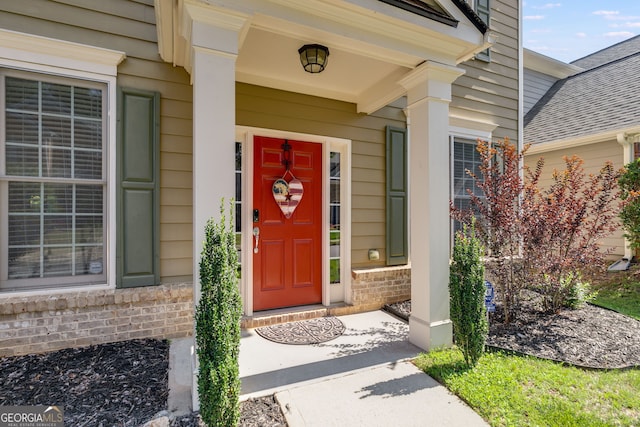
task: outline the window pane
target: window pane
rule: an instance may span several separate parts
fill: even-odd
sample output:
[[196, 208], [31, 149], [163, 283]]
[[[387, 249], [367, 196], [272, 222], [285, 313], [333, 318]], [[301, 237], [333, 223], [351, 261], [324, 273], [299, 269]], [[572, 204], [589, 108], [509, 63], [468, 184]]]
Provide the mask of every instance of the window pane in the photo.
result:
[[340, 283], [340, 259], [331, 259], [330, 262], [330, 283], [334, 284], [336, 283]]
[[340, 256], [340, 231], [333, 230], [331, 231], [330, 232], [330, 257], [333, 258], [339, 258]]
[[40, 248], [13, 248], [9, 247], [8, 278], [13, 279], [40, 277]]
[[101, 122], [78, 119], [74, 120], [74, 146], [80, 148], [101, 149], [102, 145], [102, 126]]
[[236, 204], [235, 209], [235, 231], [238, 233], [242, 232], [241, 231], [241, 206], [240, 204]]
[[72, 231], [72, 216], [59, 216], [44, 216], [44, 245], [71, 244], [73, 236]]
[[102, 153], [98, 152], [79, 150], [75, 150], [75, 162], [74, 177], [82, 179], [102, 179]]
[[39, 176], [39, 162], [38, 147], [31, 147], [17, 146], [6, 144], [6, 171], [7, 175], [20, 176]]
[[71, 119], [63, 117], [45, 116], [43, 114], [42, 121], [42, 144], [46, 146], [69, 147], [71, 146]]
[[103, 246], [82, 246], [77, 248], [75, 254], [76, 254], [75, 275], [83, 275], [92, 274], [94, 275], [103, 273]]
[[340, 207], [338, 206], [331, 206], [330, 209], [330, 227], [333, 231], [333, 229], [338, 230], [340, 229]]
[[31, 144], [36, 145], [38, 142], [38, 116], [33, 114], [11, 112], [7, 111], [6, 116], [6, 141], [12, 143]]
[[42, 176], [44, 177], [71, 178], [71, 150], [65, 149], [43, 148], [42, 159]]
[[340, 177], [340, 153], [338, 152], [331, 152], [330, 155], [330, 176], [333, 177]]
[[332, 179], [330, 182], [330, 203], [339, 204], [340, 202], [340, 181], [338, 180]]
[[49, 213], [71, 213], [73, 206], [73, 186], [70, 184], [44, 184], [44, 212]]
[[241, 201], [242, 199], [242, 193], [241, 178], [241, 174], [237, 173], [235, 175], [235, 200], [237, 201]]
[[36, 213], [40, 212], [40, 194], [41, 184], [37, 183], [9, 182], [9, 186], [8, 207], [9, 213], [18, 213], [27, 212]]
[[98, 118], [102, 118], [102, 91], [94, 88], [86, 88], [74, 87], [74, 112], [76, 116], [81, 116], [85, 117]]
[[38, 110], [38, 82], [36, 81], [7, 77], [5, 81], [6, 99], [6, 108], [9, 109], [36, 111]]
[[102, 216], [78, 216], [76, 219], [76, 243], [81, 244], [89, 243], [91, 244], [102, 243], [103, 239]]
[[81, 213], [103, 213], [103, 187], [99, 185], [76, 185], [76, 212]]
[[72, 247], [55, 247], [53, 248], [45, 248], [44, 253], [44, 270], [43, 275], [44, 277], [63, 276], [68, 276], [72, 274]]
[[235, 168], [236, 172], [241, 170], [242, 158], [242, 144], [236, 141], [235, 146]]
[[44, 82], [42, 84], [42, 113], [53, 113], [65, 115], [70, 115], [71, 111], [71, 86]]
[[8, 243], [10, 247], [15, 246], [38, 245], [40, 244], [40, 217], [32, 215], [11, 215], [10, 213], [9, 218]]

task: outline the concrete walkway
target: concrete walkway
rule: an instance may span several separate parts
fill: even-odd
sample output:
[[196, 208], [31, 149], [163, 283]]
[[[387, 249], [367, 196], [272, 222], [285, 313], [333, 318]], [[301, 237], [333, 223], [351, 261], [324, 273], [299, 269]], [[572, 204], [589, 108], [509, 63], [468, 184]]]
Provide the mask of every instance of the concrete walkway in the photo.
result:
[[287, 345], [274, 343], [261, 337], [252, 329], [243, 330], [240, 355], [240, 373], [242, 384], [241, 400], [275, 393], [290, 427], [311, 426], [487, 426], [486, 422], [458, 398], [408, 361], [421, 353], [419, 349], [408, 342], [408, 325], [385, 312], [376, 311], [339, 317], [347, 329], [342, 336], [326, 343], [314, 345]]

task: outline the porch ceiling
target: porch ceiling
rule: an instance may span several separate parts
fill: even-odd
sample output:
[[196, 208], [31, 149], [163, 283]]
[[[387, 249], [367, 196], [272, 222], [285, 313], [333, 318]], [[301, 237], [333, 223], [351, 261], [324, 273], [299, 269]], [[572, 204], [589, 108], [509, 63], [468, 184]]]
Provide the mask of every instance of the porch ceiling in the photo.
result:
[[[236, 81], [356, 103], [359, 112], [371, 113], [403, 95], [405, 90], [397, 82], [426, 59], [453, 66], [489, 46], [489, 34], [483, 36], [461, 12], [446, 1], [441, 2], [460, 23], [456, 29], [373, 0], [269, 0], [258, 2], [247, 0], [237, 0], [232, 3], [209, 0], [183, 0], [175, 1], [155, 0], [160, 54], [164, 60], [191, 71], [192, 28], [195, 22], [238, 31], [238, 54], [236, 62]], [[318, 43], [327, 46], [330, 52], [327, 68], [320, 74], [311, 74], [304, 71], [300, 63], [297, 51], [303, 44]]]

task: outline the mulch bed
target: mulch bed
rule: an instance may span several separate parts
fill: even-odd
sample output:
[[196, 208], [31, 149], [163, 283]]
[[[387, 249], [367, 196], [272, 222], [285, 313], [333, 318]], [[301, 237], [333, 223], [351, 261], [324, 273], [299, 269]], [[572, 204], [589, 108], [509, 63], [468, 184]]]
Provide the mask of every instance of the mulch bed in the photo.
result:
[[[286, 427], [287, 425], [284, 415], [274, 396], [271, 395], [262, 397], [254, 398], [249, 399], [240, 403], [241, 409], [241, 417], [239, 427]], [[197, 412], [180, 416], [171, 422], [171, 427], [205, 427]]]
[[65, 426], [136, 426], [142, 424], [158, 412], [166, 408], [168, 392], [168, 363], [169, 345], [167, 341], [147, 340], [131, 341], [100, 345], [77, 349], [68, 349], [42, 354], [0, 358], [0, 405], [63, 405]]
[[[531, 292], [523, 301], [517, 320], [509, 324], [502, 323], [501, 308], [498, 304], [496, 314], [491, 314], [489, 334], [487, 344], [491, 347], [562, 362], [581, 367], [602, 369], [640, 367], [640, 321], [607, 309], [588, 304], [578, 310], [564, 309], [554, 314], [544, 314], [539, 309], [539, 298]], [[410, 300], [396, 304], [392, 304], [385, 308], [399, 317], [407, 319], [411, 310]]]
[[[63, 405], [66, 425], [81, 426], [140, 426], [166, 409], [168, 390], [168, 342], [155, 340], [135, 340], [126, 342], [105, 344], [79, 349], [69, 349], [49, 353], [0, 359], [0, 405]], [[523, 306], [517, 321], [507, 325], [500, 323], [500, 309], [493, 317], [487, 342], [491, 346], [590, 368], [616, 368], [640, 366], [640, 321], [590, 304], [578, 310], [563, 310], [556, 314], [542, 315], [535, 309], [536, 299], [531, 297]], [[281, 410], [273, 395], [242, 401], [240, 427], [278, 427], [287, 425]], [[200, 427], [204, 425], [196, 412], [171, 419], [171, 427]], [[412, 307], [409, 300], [386, 307], [399, 316], [407, 318]]]
[[[0, 358], [0, 406], [13, 405], [63, 405], [65, 426], [112, 426], [125, 427], [142, 425], [160, 413], [166, 413], [168, 392], [168, 376], [169, 342], [157, 340], [134, 340], [123, 342], [104, 344], [76, 349], [68, 349], [42, 354]], [[243, 427], [278, 427], [287, 425], [283, 414], [273, 395], [241, 402], [241, 420], [239, 425]], [[196, 412], [171, 419], [171, 426], [181, 427], [204, 426]]]

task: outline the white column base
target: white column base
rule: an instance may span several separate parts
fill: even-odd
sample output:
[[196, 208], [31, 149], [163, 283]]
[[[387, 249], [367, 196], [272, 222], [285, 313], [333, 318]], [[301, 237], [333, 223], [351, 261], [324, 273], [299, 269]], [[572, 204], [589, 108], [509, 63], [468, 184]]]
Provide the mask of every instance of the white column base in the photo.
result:
[[430, 351], [434, 349], [443, 348], [447, 348], [452, 346], [452, 322], [449, 320], [439, 321], [430, 323], [412, 314], [409, 319], [409, 341], [413, 344], [426, 351]]

